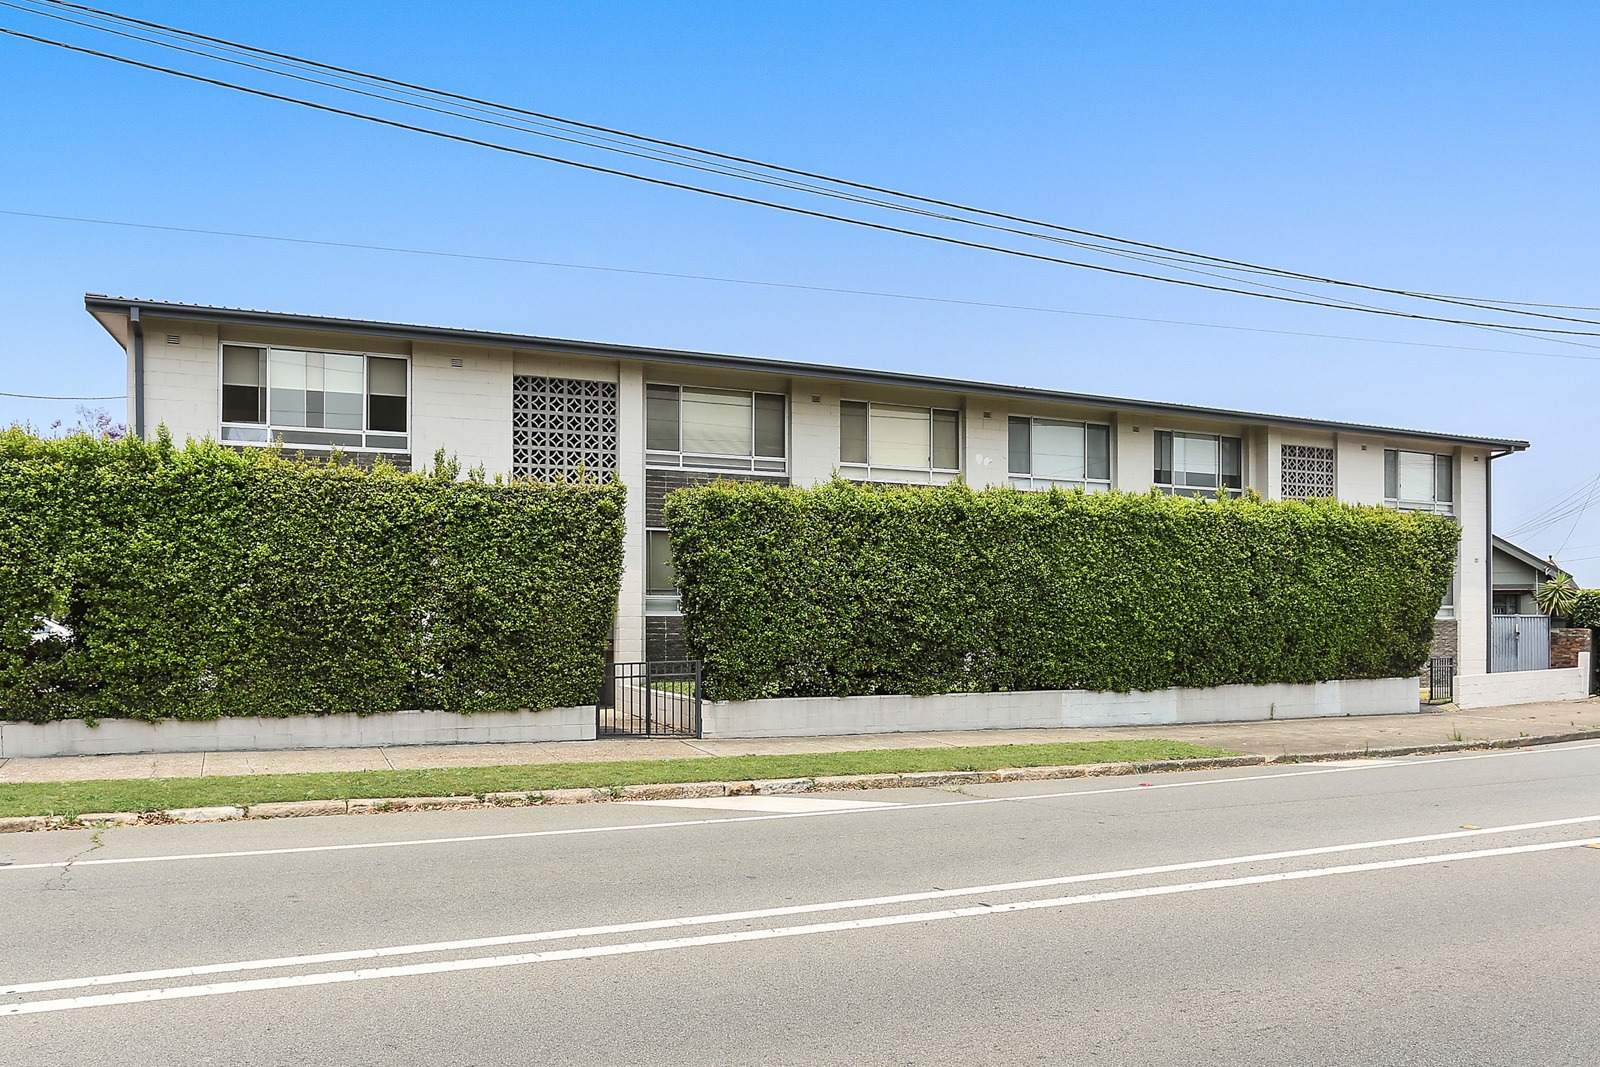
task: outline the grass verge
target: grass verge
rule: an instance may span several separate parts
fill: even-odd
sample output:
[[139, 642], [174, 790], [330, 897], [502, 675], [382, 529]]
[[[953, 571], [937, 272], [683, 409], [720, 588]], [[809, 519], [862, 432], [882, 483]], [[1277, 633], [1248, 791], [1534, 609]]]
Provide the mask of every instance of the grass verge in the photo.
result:
[[76, 815], [88, 812], [140, 811], [320, 799], [350, 799], [417, 796], [463, 796], [505, 791], [538, 791], [580, 787], [601, 788], [626, 785], [926, 771], [970, 770], [1213, 757], [1235, 754], [1220, 749], [1172, 741], [1140, 740], [880, 750], [847, 752], [499, 766], [206, 777], [0, 784], [0, 815]]

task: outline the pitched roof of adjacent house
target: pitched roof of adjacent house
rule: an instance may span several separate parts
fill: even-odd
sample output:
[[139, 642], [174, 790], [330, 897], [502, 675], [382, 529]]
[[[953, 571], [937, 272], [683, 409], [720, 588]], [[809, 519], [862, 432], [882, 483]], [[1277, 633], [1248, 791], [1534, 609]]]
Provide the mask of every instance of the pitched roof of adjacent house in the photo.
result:
[[1560, 571], [1559, 565], [1553, 564], [1548, 560], [1540, 558], [1497, 534], [1492, 537], [1492, 547], [1531, 567], [1547, 580]]
[[1526, 440], [1430, 431], [1152, 401], [861, 368], [508, 333], [191, 304], [86, 294], [84, 307], [92, 313], [131, 314], [147, 317], [305, 330], [540, 351], [830, 379], [1156, 413], [1266, 423], [1327, 431], [1359, 433], [1482, 446], [1515, 452], [1528, 448]]

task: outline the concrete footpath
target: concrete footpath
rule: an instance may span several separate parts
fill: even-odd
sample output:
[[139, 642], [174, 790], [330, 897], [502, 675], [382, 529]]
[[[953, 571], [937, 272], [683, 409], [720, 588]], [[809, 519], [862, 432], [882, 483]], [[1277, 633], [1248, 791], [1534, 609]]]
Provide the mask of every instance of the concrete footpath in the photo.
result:
[[1403, 715], [1188, 725], [859, 735], [784, 739], [630, 739], [514, 744], [451, 745], [354, 749], [19, 758], [0, 761], [0, 783], [22, 783], [512, 765], [977, 746], [1154, 738], [1211, 746], [1243, 754], [1276, 757], [1477, 741], [1495, 742], [1556, 737], [1600, 728], [1600, 697], [1583, 700], [1464, 711], [1445, 710]]

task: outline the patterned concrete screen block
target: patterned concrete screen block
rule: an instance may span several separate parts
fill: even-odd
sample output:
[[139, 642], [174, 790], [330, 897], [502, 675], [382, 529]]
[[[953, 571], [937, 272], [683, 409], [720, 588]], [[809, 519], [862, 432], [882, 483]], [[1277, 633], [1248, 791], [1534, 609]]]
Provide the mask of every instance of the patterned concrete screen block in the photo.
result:
[[1281, 495], [1283, 499], [1305, 499], [1332, 498], [1336, 496], [1335, 473], [1335, 452], [1333, 448], [1316, 446], [1284, 444], [1281, 448], [1282, 480]]
[[607, 482], [616, 478], [618, 419], [617, 385], [612, 382], [523, 375], [515, 375], [513, 386], [513, 475], [547, 482], [569, 479], [582, 472]]

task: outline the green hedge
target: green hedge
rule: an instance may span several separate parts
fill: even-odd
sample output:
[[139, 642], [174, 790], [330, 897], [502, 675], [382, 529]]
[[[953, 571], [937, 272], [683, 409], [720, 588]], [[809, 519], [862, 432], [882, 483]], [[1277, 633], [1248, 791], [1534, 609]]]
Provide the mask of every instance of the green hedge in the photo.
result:
[[1576, 627], [1600, 628], [1600, 590], [1582, 590], [1578, 595], [1576, 606], [1569, 617], [1569, 626]]
[[[291, 461], [266, 450], [237, 451], [209, 443], [107, 441], [87, 436], [45, 441], [14, 429], [0, 436], [0, 718], [41, 721], [63, 718], [129, 717], [146, 719], [438, 709], [462, 712], [581, 705], [597, 694], [622, 571], [623, 489], [615, 486], [462, 483], [447, 465], [430, 475]], [[42, 619], [61, 623], [71, 637], [39, 640]]]
[[1459, 528], [1447, 519], [1330, 502], [1221, 501], [1119, 493], [864, 487], [837, 480], [812, 490], [724, 482], [673, 492], [664, 504], [684, 605], [687, 643], [704, 664], [708, 696], [716, 698], [1055, 689], [1126, 690], [1413, 675], [1427, 658], [1434, 618], [1451, 578]]

